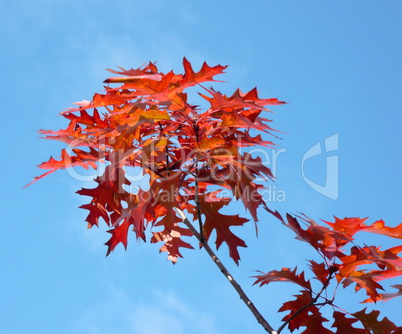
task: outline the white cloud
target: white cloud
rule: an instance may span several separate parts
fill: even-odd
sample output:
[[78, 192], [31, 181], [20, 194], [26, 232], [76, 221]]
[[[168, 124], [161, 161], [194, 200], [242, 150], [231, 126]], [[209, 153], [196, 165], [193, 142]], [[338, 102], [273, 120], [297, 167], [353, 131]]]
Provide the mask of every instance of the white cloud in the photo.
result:
[[223, 332], [219, 332], [213, 315], [201, 312], [193, 309], [172, 291], [158, 291], [150, 295], [148, 299], [137, 302], [133, 302], [124, 290], [109, 286], [110, 298], [87, 309], [72, 327], [73, 333], [100, 334], [167, 334], [171, 333], [180, 334], [190, 333], [199, 334], [217, 334]]
[[177, 295], [170, 291], [166, 292], [158, 291], [156, 294], [157, 298], [157, 302], [156, 306], [142, 305], [138, 306], [135, 311], [131, 316], [131, 320], [134, 326], [134, 334], [146, 333], [153, 334], [177, 333], [175, 334], [188, 333], [211, 334], [218, 333], [214, 318], [211, 314], [204, 313], [194, 310], [181, 300]]
[[166, 311], [162, 311], [157, 307], [144, 304], [135, 308], [134, 312], [128, 316], [130, 324], [131, 333], [140, 334], [138, 333], [157, 334], [166, 334], [171, 333], [180, 334], [185, 333], [184, 326], [183, 322], [178, 317], [173, 315]]

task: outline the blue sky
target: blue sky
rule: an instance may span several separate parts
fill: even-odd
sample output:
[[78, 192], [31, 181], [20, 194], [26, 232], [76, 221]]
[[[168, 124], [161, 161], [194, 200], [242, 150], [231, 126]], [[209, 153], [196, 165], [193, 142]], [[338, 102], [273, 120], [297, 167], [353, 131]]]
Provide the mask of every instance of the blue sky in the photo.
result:
[[[127, 253], [120, 246], [105, 260], [107, 228], [86, 230], [86, 212], [77, 208], [87, 200], [74, 193], [86, 184], [74, 179], [66, 171], [54, 174], [24, 190], [23, 186], [41, 172], [35, 166], [58, 153], [63, 146], [59, 143], [38, 139], [37, 129], [60, 129], [67, 125], [57, 112], [102, 90], [102, 82], [108, 75], [105, 68], [138, 67], [148, 61], [156, 61], [161, 70], [180, 72], [183, 55], [198, 68], [205, 59], [211, 65], [229, 65], [227, 73], [219, 78], [227, 82], [215, 86], [228, 94], [240, 87], [244, 91], [257, 86], [262, 97], [276, 97], [291, 103], [271, 109], [275, 111], [273, 127], [286, 133], [278, 143], [276, 166], [278, 180], [273, 190], [286, 196], [282, 202], [272, 193], [271, 207], [282, 212], [302, 212], [315, 219], [350, 216], [369, 217], [370, 223], [382, 218], [391, 226], [400, 225], [401, 189], [401, 110], [400, 89], [402, 85], [401, 2], [361, 0], [347, 1], [255, 1], [250, 4], [238, 1], [106, 1], [102, 0], [36, 1], [0, 1], [0, 50], [3, 131], [2, 196], [2, 227], [0, 287], [0, 332], [12, 334], [58, 333], [121, 334], [207, 333], [212, 334], [263, 333], [263, 331], [207, 256], [200, 250], [184, 251], [184, 259], [174, 266], [166, 260], [165, 254], [158, 254], [159, 246], [136, 242], [132, 235]], [[260, 211], [260, 236], [256, 240], [252, 223], [240, 233], [250, 247], [241, 251], [242, 258], [239, 269], [227, 259], [224, 245], [219, 253], [252, 300], [275, 328], [281, 318], [275, 311], [298, 290], [287, 284], [278, 284], [263, 288], [251, 287], [253, 270], [268, 270], [297, 266], [305, 269], [306, 259], [314, 253], [265, 213]], [[329, 156], [338, 156], [339, 178], [335, 201], [312, 188], [305, 179], [323, 187], [326, 177], [326, 161]], [[302, 173], [303, 156], [318, 143], [325, 152], [325, 139], [338, 134], [337, 150], [313, 157], [304, 163], [304, 179]], [[401, 299], [396, 299], [375, 306], [400, 325]], [[360, 309], [351, 291], [340, 295], [339, 304], [352, 311]], [[388, 246], [394, 243], [380, 237], [365, 236], [364, 241]], [[236, 203], [231, 211], [243, 211]], [[394, 279], [390, 284], [401, 284], [401, 279]]]

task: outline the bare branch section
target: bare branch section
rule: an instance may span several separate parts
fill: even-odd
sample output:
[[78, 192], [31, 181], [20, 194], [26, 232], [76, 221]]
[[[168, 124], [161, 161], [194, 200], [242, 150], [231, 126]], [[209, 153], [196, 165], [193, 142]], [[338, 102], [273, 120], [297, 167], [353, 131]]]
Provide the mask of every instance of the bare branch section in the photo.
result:
[[202, 239], [200, 234], [194, 227], [181, 210], [177, 208], [174, 208], [175, 210], [183, 220], [183, 223], [187, 226], [202, 245], [210, 257], [230, 283], [237, 292], [239, 296], [243, 301], [252, 313], [258, 322], [265, 330], [267, 332], [271, 334], [277, 334], [277, 332], [273, 329], [251, 301], [241, 287], [233, 277], [227, 269], [219, 259], [212, 249], [205, 240]]

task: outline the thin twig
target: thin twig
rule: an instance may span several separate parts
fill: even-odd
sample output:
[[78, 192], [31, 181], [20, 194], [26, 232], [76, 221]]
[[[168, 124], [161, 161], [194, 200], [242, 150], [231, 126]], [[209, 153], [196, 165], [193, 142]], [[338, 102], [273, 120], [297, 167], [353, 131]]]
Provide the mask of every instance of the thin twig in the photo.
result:
[[202, 221], [199, 197], [199, 193], [198, 174], [198, 162], [197, 158], [194, 159], [196, 159], [195, 163], [196, 163], [195, 185], [195, 201], [197, 209], [197, 216], [198, 216], [200, 240], [201, 244], [203, 244], [205, 240], [204, 238], [203, 225]]
[[[169, 165], [170, 164], [169, 160], [169, 156], [168, 145], [166, 145], [165, 147], [165, 151], [166, 167], [167, 175], [169, 178], [170, 174], [170, 170]], [[165, 134], [163, 132], [163, 128], [161, 122], [158, 122], [160, 130], [161, 135], [165, 138], [166, 138]]]
[[[206, 239], [204, 239], [203, 226], [201, 214], [199, 198], [199, 192], [198, 175], [199, 177], [198, 160], [196, 155], [194, 159], [195, 161], [195, 201], [197, 209], [197, 212], [199, 225], [200, 241], [202, 245]], [[193, 127], [195, 135], [195, 137], [197, 145], [199, 144], [199, 132], [198, 134], [199, 129], [198, 125], [196, 123], [197, 121], [195, 117], [193, 120]]]
[[266, 331], [271, 334], [278, 334], [269, 324], [250, 300], [245, 293], [241, 287], [222, 263], [214, 252], [205, 240], [201, 240], [201, 236], [191, 223], [186, 217], [184, 213], [180, 209], [174, 208], [175, 210], [183, 220], [183, 222], [191, 231], [199, 241], [217, 266], [233, 287], [237, 292], [239, 296], [243, 301], [252, 313], [256, 319]]

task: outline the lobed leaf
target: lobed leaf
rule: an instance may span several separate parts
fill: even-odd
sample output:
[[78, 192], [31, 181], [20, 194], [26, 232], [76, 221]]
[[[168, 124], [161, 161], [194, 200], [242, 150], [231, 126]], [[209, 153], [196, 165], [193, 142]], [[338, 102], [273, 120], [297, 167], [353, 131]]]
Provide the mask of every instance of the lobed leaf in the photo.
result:
[[337, 329], [335, 333], [336, 334], [367, 334], [367, 332], [363, 329], [356, 328], [351, 326], [359, 320], [355, 318], [346, 318], [345, 314], [341, 312], [337, 311], [334, 311], [333, 314], [334, 322], [332, 326], [332, 327]]
[[379, 322], [378, 317], [380, 312], [375, 310], [371, 311], [370, 313], [366, 313], [366, 308], [358, 312], [351, 314], [359, 320], [367, 331], [372, 334], [386, 334], [384, 333], [392, 334], [397, 334], [401, 333], [402, 327], [398, 327], [387, 318], [385, 317]]
[[290, 268], [283, 268], [279, 271], [274, 270], [266, 273], [261, 273], [261, 275], [252, 276], [258, 279], [252, 285], [259, 284], [261, 286], [277, 281], [287, 282], [291, 282], [299, 285], [309, 291], [311, 291], [311, 286], [310, 281], [305, 279], [304, 272], [299, 273], [301, 274], [296, 274], [297, 268], [290, 270]]

